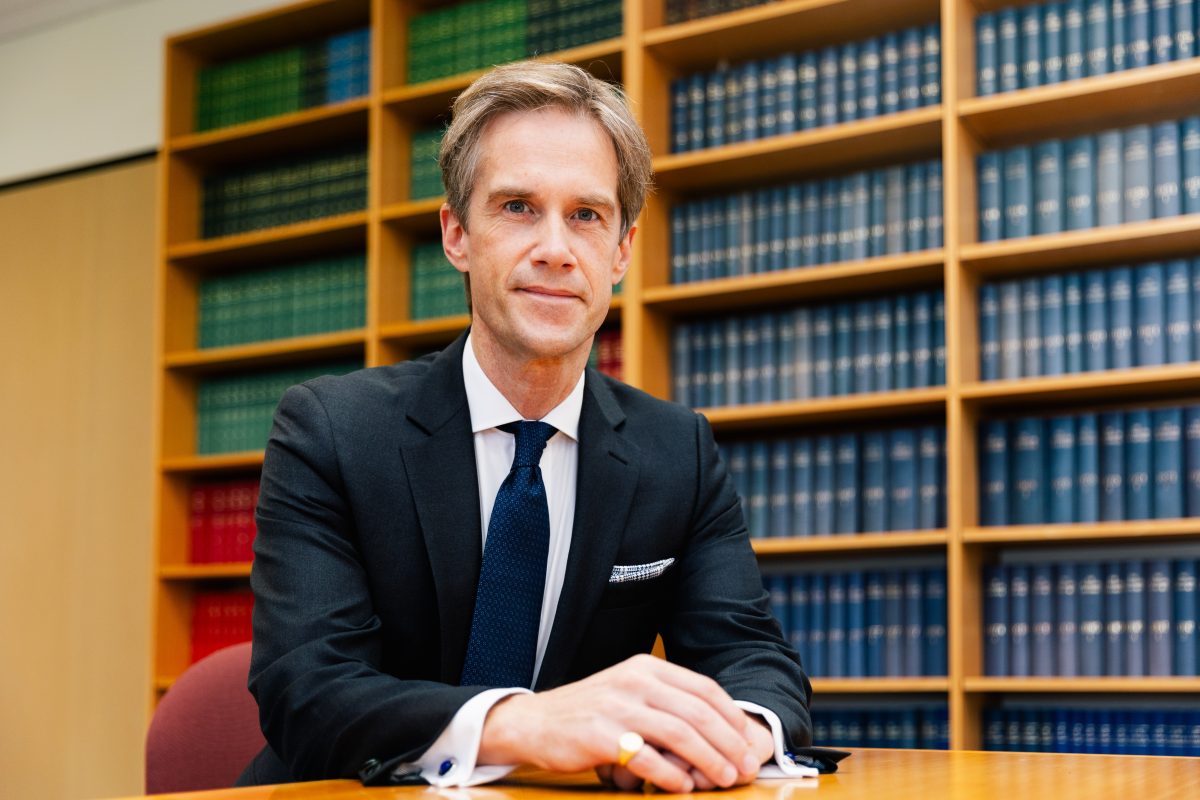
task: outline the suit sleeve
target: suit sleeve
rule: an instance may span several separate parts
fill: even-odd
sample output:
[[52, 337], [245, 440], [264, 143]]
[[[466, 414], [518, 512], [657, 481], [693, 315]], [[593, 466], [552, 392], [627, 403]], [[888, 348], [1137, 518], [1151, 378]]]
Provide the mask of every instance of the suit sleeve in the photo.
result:
[[732, 698], [757, 704], [775, 712], [783, 725], [786, 748], [790, 750], [811, 744], [810, 683], [801, 666], [799, 656], [784, 639], [778, 623], [768, 612], [768, 601], [734, 486], [719, 456], [709, 424], [703, 416], [697, 415], [695, 435], [698, 475], [690, 538], [682, 561], [673, 610], [662, 634], [668, 659], [716, 679]]
[[415, 760], [435, 739], [460, 707], [483, 687], [459, 687], [428, 681], [403, 680], [381, 671], [381, 625], [373, 606], [340, 471], [332, 427], [324, 406], [310, 386], [297, 386], [286, 392], [278, 407], [263, 466], [251, 582], [256, 600], [253, 618], [254, 640], [249, 686], [259, 705], [261, 726], [268, 743], [297, 780], [356, 776], [368, 783], [390, 783], [397, 765]]

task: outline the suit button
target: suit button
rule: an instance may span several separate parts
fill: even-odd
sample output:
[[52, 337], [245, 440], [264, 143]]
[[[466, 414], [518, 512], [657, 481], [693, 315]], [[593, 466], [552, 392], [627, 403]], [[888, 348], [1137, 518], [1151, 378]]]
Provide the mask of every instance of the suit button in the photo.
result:
[[361, 780], [365, 782], [371, 780], [381, 769], [382, 765], [378, 759], [372, 758], [364, 762], [358, 773]]

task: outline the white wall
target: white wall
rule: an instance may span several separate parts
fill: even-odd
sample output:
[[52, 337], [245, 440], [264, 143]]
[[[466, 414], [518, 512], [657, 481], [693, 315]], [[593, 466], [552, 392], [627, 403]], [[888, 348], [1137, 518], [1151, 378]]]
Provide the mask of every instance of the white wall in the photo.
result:
[[98, 11], [0, 43], [0, 186], [10, 182], [158, 149], [160, 144], [164, 39], [169, 35], [261, 10], [286, 4], [286, 0], [138, 0]]

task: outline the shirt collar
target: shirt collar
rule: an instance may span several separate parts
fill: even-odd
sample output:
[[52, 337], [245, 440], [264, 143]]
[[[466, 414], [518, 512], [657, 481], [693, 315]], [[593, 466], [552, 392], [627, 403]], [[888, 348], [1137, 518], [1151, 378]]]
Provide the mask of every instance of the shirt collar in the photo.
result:
[[[462, 368], [473, 433], [478, 433], [510, 422], [522, 420], [522, 416], [492, 383], [479, 364], [473, 350], [471, 336], [469, 332], [463, 351]], [[541, 419], [577, 442], [586, 371], [581, 373], [576, 385], [563, 401]]]

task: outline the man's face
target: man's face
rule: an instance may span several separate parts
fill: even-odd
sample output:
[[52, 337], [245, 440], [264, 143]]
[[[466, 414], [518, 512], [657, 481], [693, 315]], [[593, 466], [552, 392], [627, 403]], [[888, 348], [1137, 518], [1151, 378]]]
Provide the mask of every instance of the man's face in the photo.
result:
[[633, 229], [622, 238], [617, 189], [618, 172], [615, 150], [607, 134], [594, 120], [557, 109], [508, 113], [491, 121], [480, 139], [480, 160], [469, 204], [469, 234], [447, 205], [442, 208], [443, 241], [447, 255], [457, 270], [470, 273], [474, 335], [522, 360], [562, 358], [589, 347], [608, 310], [613, 286], [622, 278], [629, 264]]

